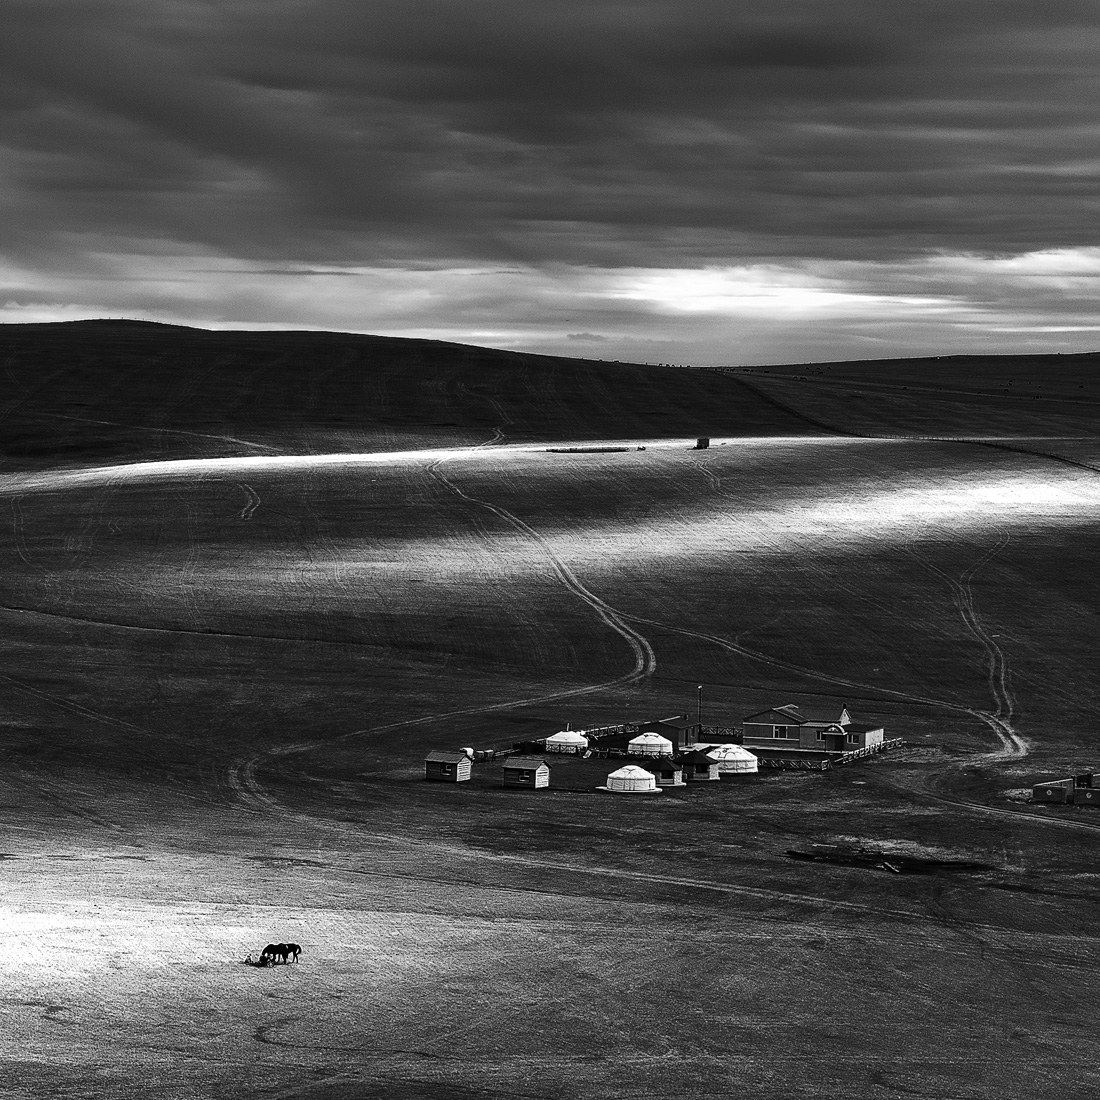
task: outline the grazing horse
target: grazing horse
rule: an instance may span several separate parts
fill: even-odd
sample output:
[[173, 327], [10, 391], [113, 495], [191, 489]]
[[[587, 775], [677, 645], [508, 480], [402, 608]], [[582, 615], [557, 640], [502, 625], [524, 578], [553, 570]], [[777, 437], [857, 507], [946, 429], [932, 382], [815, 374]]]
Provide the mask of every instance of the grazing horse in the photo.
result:
[[293, 955], [296, 963], [301, 952], [301, 946], [297, 944], [278, 943], [280, 944], [268, 944], [260, 955], [261, 965], [273, 964], [276, 958], [285, 964], [289, 961], [289, 957]]

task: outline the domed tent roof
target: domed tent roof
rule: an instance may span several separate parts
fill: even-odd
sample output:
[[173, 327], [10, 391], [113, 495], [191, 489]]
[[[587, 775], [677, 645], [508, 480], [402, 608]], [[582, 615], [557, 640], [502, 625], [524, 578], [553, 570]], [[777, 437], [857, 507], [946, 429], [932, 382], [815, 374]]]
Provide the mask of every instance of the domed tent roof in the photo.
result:
[[637, 765], [627, 765], [609, 774], [606, 785], [603, 789], [620, 793], [660, 793], [653, 773]]
[[580, 749], [587, 748], [589, 744], [587, 737], [577, 731], [565, 730], [552, 735], [546, 738], [545, 743], [548, 750], [567, 748], [568, 749]]
[[655, 733], [644, 733], [628, 741], [628, 751], [633, 754], [644, 755], [672, 755], [674, 746], [670, 740]]
[[748, 774], [758, 772], [758, 761], [756, 756], [738, 744], [724, 744], [705, 748], [706, 754], [718, 762], [720, 773], [743, 773]]

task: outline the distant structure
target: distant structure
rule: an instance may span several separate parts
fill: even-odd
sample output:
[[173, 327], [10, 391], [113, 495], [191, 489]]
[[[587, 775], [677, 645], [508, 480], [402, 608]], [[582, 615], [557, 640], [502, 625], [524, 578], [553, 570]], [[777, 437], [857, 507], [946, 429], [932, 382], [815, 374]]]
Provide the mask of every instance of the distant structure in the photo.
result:
[[884, 727], [855, 723], [844, 704], [831, 703], [804, 707], [794, 704], [788, 704], [753, 714], [742, 719], [744, 745], [824, 750], [831, 752], [844, 752], [876, 747], [883, 744], [885, 737]]
[[615, 793], [637, 794], [660, 793], [654, 774], [646, 769], [636, 765], [627, 765], [609, 774], [606, 785], [600, 788]]
[[638, 726], [638, 734], [654, 733], [668, 739], [672, 745], [674, 754], [679, 752], [695, 741], [698, 736], [699, 726], [697, 722], [689, 721], [686, 716], [677, 715], [672, 717], [643, 723]]
[[582, 753], [589, 748], [588, 738], [578, 731], [566, 730], [547, 737], [545, 741], [545, 751], [549, 753]]
[[1081, 773], [1072, 777], [1044, 782], [1034, 786], [1032, 792], [1032, 802], [1064, 804], [1093, 805], [1100, 806], [1100, 773]]
[[471, 779], [472, 767], [469, 756], [463, 751], [454, 751], [434, 750], [425, 757], [425, 779], [449, 782], [463, 782]]
[[683, 765], [669, 757], [660, 757], [651, 762], [647, 762], [643, 767], [648, 771], [653, 774], [659, 787], [684, 786]]
[[549, 787], [550, 769], [545, 760], [530, 756], [513, 756], [506, 759], [503, 765], [503, 785], [507, 787], [520, 787], [534, 789]]
[[671, 740], [654, 732], [647, 732], [638, 735], [630, 740], [627, 745], [627, 751], [630, 755], [643, 756], [657, 756], [666, 755], [672, 757], [674, 750], [673, 744]]
[[694, 449], [707, 449], [710, 445], [710, 441], [709, 437], [698, 437], [696, 444]]
[[719, 762], [712, 753], [713, 750], [694, 749], [683, 754], [677, 758], [683, 769], [685, 779], [690, 782], [701, 781], [716, 781], [720, 779], [719, 768]]
[[720, 775], [741, 775], [754, 774], [759, 771], [759, 765], [758, 758], [742, 746], [734, 744], [721, 744], [705, 749], [706, 754], [716, 761]]

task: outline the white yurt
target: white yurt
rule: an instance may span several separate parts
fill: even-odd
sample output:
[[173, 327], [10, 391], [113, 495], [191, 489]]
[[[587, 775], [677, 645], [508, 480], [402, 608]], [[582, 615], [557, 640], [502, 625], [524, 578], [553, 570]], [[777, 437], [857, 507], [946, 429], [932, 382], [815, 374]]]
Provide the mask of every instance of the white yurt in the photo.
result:
[[609, 774], [606, 785], [603, 789], [618, 793], [660, 793], [660, 789], [657, 785], [656, 778], [653, 773], [637, 765], [627, 765]]
[[579, 731], [565, 730], [545, 738], [545, 752], [572, 753], [582, 753], [589, 748], [588, 739]]
[[672, 742], [668, 739], [658, 734], [650, 732], [641, 734], [628, 741], [627, 752], [633, 755], [646, 755], [651, 756], [672, 755], [674, 750]]
[[758, 761], [756, 756], [738, 744], [721, 744], [705, 747], [705, 753], [718, 762], [720, 774], [752, 774], [758, 772]]

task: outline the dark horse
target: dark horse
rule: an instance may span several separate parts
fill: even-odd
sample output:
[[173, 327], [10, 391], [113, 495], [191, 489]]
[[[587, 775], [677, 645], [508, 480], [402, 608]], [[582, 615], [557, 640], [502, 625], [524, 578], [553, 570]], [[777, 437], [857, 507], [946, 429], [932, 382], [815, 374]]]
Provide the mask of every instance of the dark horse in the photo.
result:
[[301, 945], [280, 943], [278, 944], [268, 944], [263, 950], [260, 956], [261, 965], [267, 965], [274, 962], [277, 957], [285, 964], [289, 961], [289, 957], [293, 955], [296, 963], [301, 952]]

